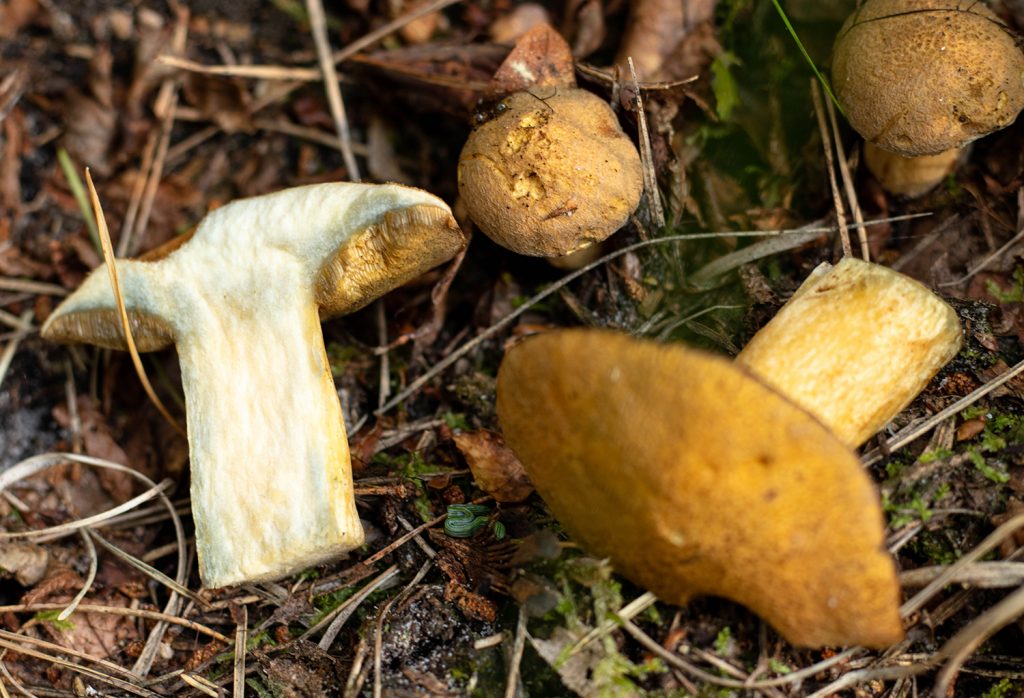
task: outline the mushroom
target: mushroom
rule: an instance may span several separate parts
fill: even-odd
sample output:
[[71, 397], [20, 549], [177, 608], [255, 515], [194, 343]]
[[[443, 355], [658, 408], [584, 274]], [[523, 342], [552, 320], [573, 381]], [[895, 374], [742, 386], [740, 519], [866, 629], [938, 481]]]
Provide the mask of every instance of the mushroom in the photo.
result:
[[963, 338], [956, 312], [921, 283], [883, 266], [848, 257], [835, 265], [819, 264], [780, 311], [753, 337], [735, 360], [821, 420], [844, 444], [855, 448], [877, 432], [908, 405], [938, 371], [958, 353]]
[[[158, 261], [116, 261], [116, 265], [133, 335], [141, 352], [177, 346], [187, 410], [191, 469], [191, 492], [200, 575], [205, 586], [214, 587], [279, 578], [338, 556], [362, 544], [363, 535], [354, 500], [348, 448], [338, 396], [331, 376], [320, 325], [322, 319], [350, 312], [451, 257], [466, 244], [446, 204], [424, 191], [397, 185], [338, 183], [300, 187], [229, 204], [205, 216], [191, 240]], [[125, 342], [106, 268], [99, 268], [57, 308], [43, 327], [43, 336], [56, 341], [83, 342], [124, 350]]]
[[500, 367], [497, 385], [497, 412], [505, 438], [522, 462], [536, 488], [569, 534], [593, 554], [608, 557], [622, 574], [668, 602], [681, 604], [698, 595], [718, 595], [738, 601], [761, 615], [789, 641], [802, 646], [857, 644], [885, 648], [903, 637], [898, 609], [900, 594], [892, 559], [884, 550], [884, 524], [877, 493], [855, 455], [816, 418], [760, 380], [742, 366], [701, 351], [633, 339], [621, 334], [598, 330], [563, 330], [532, 337], [509, 349]]
[[[853, 128], [867, 140], [885, 151], [909, 158], [955, 150], [978, 138], [1011, 124], [1024, 106], [1024, 57], [1008, 27], [982, 2], [963, 3], [956, 0], [867, 0], [843, 24], [833, 50], [832, 76], [835, 93]], [[935, 159], [924, 163], [933, 173], [928, 187], [922, 175], [915, 176], [914, 190], [929, 188], [940, 181], [948, 170], [936, 167]], [[868, 159], [869, 168], [885, 182], [880, 155]], [[946, 154], [945, 163], [950, 170], [957, 157]]]
[[487, 112], [482, 112], [461, 153], [458, 166], [458, 190], [474, 223], [495, 242], [519, 254], [559, 258], [602, 241], [623, 226], [639, 203], [643, 188], [641, 162], [635, 146], [622, 130], [613, 111], [603, 99], [576, 87], [571, 53], [564, 40], [547, 24], [526, 33], [495, 76], [494, 84], [511, 92]]

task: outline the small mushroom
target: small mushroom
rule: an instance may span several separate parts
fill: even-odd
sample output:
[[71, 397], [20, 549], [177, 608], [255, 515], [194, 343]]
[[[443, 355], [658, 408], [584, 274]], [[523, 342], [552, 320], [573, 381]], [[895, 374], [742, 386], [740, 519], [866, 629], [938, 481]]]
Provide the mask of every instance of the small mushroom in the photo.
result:
[[[961, 3], [957, 0], [866, 0], [845, 22], [834, 45], [832, 73], [834, 91], [853, 128], [867, 140], [885, 151], [909, 158], [959, 149], [973, 140], [1011, 124], [1024, 106], [1024, 57], [1008, 27], [982, 2]], [[940, 181], [948, 171], [937, 167], [934, 159], [921, 164], [932, 172], [930, 181], [922, 173], [914, 176], [916, 190], [926, 190]], [[869, 167], [885, 183], [881, 157], [868, 158]], [[955, 157], [946, 155], [945, 164], [951, 168]], [[906, 179], [908, 165], [901, 166]]]
[[458, 166], [459, 192], [474, 223], [497, 243], [519, 254], [559, 258], [602, 241], [623, 226], [637, 207], [643, 190], [641, 163], [636, 148], [622, 130], [614, 113], [603, 99], [576, 87], [571, 54], [564, 40], [547, 24], [526, 34], [495, 76], [495, 84], [516, 90], [502, 99], [488, 112], [482, 112], [461, 153]]
[[733, 362], [696, 350], [635, 340], [609, 331], [567, 329], [530, 338], [509, 350], [498, 373], [497, 412], [506, 439], [522, 462], [536, 488], [569, 533], [592, 553], [610, 558], [620, 573], [669, 602], [682, 604], [697, 595], [716, 595], [736, 600], [760, 614], [790, 642], [804, 646], [857, 644], [885, 648], [903, 637], [898, 608], [900, 594], [893, 561], [884, 549], [884, 523], [876, 490], [854, 454], [815, 417]]
[[962, 331], [956, 312], [921, 283], [883, 266], [848, 257], [835, 265], [819, 264], [781, 310], [751, 340], [735, 360], [821, 420], [845, 444], [854, 448], [876, 433], [909, 404], [935, 374], [956, 355], [962, 343]]
[[[116, 264], [133, 334], [141, 352], [177, 346], [187, 410], [191, 468], [191, 493], [200, 573], [204, 586], [215, 587], [278, 578], [336, 557], [362, 544], [364, 536], [355, 506], [347, 442], [339, 400], [327, 360], [320, 320], [350, 312], [456, 254], [466, 243], [446, 204], [426, 192], [402, 186], [337, 183], [300, 187], [229, 204], [205, 216], [190, 240], [158, 261], [118, 260]], [[125, 342], [106, 268], [99, 268], [56, 309], [43, 328], [43, 337], [62, 342], [85, 342], [123, 350]]]

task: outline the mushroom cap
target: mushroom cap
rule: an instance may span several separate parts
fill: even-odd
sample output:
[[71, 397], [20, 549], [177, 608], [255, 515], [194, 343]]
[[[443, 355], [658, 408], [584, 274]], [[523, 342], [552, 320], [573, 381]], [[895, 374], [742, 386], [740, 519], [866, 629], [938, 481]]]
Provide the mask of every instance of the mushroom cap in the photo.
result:
[[852, 125], [863, 137], [885, 149], [907, 156], [934, 154], [960, 146], [1012, 123], [1024, 105], [1024, 57], [1006, 25], [982, 2], [963, 3], [958, 0], [867, 0], [844, 23], [834, 46], [832, 74], [834, 90]]
[[883, 549], [883, 519], [876, 490], [854, 455], [815, 418], [731, 362], [700, 351], [639, 341], [609, 331], [569, 330], [537, 335], [510, 349], [498, 373], [497, 412], [505, 436], [539, 492], [572, 537], [596, 555], [608, 557], [622, 574], [670, 603], [684, 603], [697, 594], [723, 596], [743, 603], [765, 618], [791, 643], [808, 646], [855, 644], [884, 647], [903, 637], [898, 611], [899, 591], [893, 561]]
[[640, 158], [634, 145], [624, 133], [607, 102], [582, 89], [545, 87], [512, 94], [503, 100], [500, 114], [478, 126], [469, 136], [460, 156], [458, 168], [459, 191], [475, 224], [498, 244], [523, 255], [552, 257], [565, 255], [604, 239], [622, 227], [638, 205], [643, 188]]
[[[190, 275], [202, 278], [202, 284], [226, 289], [258, 284], [252, 277], [256, 257], [274, 267], [269, 257], [282, 254], [302, 264], [306, 281], [312, 286], [322, 319], [355, 311], [380, 296], [454, 256], [465, 244], [465, 238], [444, 201], [425, 191], [396, 184], [380, 185], [345, 182], [302, 186], [252, 198], [234, 201], [208, 214], [188, 239], [170, 245], [163, 252], [136, 260], [118, 260], [117, 265], [133, 335], [140, 351], [155, 351], [173, 344], [180, 329], [169, 315], [176, 306], [174, 286]], [[94, 271], [83, 284], [56, 309], [42, 329], [42, 336], [53, 341], [96, 344], [108, 348], [127, 349], [105, 264]]]

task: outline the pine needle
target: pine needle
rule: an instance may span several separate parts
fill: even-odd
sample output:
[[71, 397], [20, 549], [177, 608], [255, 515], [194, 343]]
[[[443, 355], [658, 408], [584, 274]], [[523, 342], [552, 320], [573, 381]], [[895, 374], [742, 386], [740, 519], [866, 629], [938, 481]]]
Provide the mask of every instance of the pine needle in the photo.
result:
[[167, 422], [185, 438], [186, 433], [170, 413], [153, 389], [141, 361], [131, 330], [124, 299], [120, 287], [112, 244], [100, 201], [88, 168], [85, 173], [104, 258], [110, 277], [120, 316], [128, 350], [140, 381], [147, 395]]

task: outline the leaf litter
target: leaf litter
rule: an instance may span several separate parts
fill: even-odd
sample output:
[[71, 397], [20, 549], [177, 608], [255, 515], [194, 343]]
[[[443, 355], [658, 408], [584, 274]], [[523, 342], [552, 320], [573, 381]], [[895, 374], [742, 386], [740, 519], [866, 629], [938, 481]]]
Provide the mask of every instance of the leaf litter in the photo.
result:
[[[46, 461], [62, 465], [5, 486], [0, 512], [6, 533], [46, 528], [101, 514], [58, 540], [2, 541], [0, 588], [6, 690], [74, 692], [84, 688], [141, 695], [213, 692], [366, 695], [566, 695], [685, 695], [744, 689], [769, 695], [910, 695], [941, 688], [953, 695], [1012, 695], [1024, 685], [1019, 575], [981, 576], [986, 564], [1014, 564], [1021, 552], [1022, 382], [1015, 378], [981, 394], [1023, 358], [1019, 127], [978, 142], [964, 170], [920, 201], [887, 196], [852, 165], [865, 221], [929, 213], [866, 227], [872, 256], [954, 297], [969, 340], [961, 354], [866, 452], [887, 497], [890, 543], [905, 574], [928, 568], [931, 581], [907, 609], [910, 638], [887, 653], [812, 651], [789, 648], [746, 611], [717, 599], [699, 599], [682, 608], [625, 603], [644, 595], [579, 552], [538, 500], [488, 505], [519, 550], [502, 549], [489, 530], [456, 543], [437, 532], [447, 505], [490, 494], [502, 502], [516, 469], [485, 434], [495, 428], [490, 383], [506, 338], [544, 326], [590, 323], [714, 347], [740, 347], [818, 261], [835, 257], [827, 189], [802, 60], [767, 3], [724, 0], [687, 35], [650, 43], [667, 77], [700, 76], [685, 88], [641, 83], [655, 168], [673, 226], [666, 231], [628, 225], [609, 258], [567, 278], [539, 263], [505, 254], [480, 236], [432, 300], [430, 284], [407, 287], [385, 299], [386, 336], [413, 338], [385, 348], [392, 399], [379, 406], [379, 329], [371, 312], [325, 326], [328, 341], [345, 348], [340, 382], [347, 420], [368, 419], [356, 484], [361, 514], [377, 531], [367, 552], [279, 583], [197, 593], [182, 472], [183, 443], [148, 404], [123, 356], [74, 351], [72, 392], [65, 390], [64, 353], [12, 328], [0, 341], [12, 356], [0, 394], [0, 462], [9, 467], [34, 455], [67, 449], [141, 469], [151, 483], [68, 456]], [[184, 232], [207, 210], [242, 195], [348, 177], [306, 13], [301, 3], [244, 3], [246, 12], [105, 7], [16, 0], [3, 5], [0, 95], [0, 310], [36, 325], [99, 259], [81, 210], [58, 164], [58, 148], [66, 148], [76, 168], [91, 166], [115, 236], [142, 252]], [[512, 7], [464, 2], [386, 8], [354, 2], [325, 8], [328, 36], [337, 58], [353, 153], [454, 201], [454, 160], [486, 85], [509, 49], [480, 40]], [[577, 60], [607, 66], [619, 47], [626, 7], [576, 3], [563, 19]], [[745, 284], [734, 268], [718, 269], [700, 291], [688, 286], [687, 275], [747, 246], [746, 229], [766, 234], [824, 218], [825, 224], [796, 243], [739, 258]], [[845, 12], [793, 3], [792, 21], [819, 66]], [[327, 651], [302, 638], [317, 615], [341, 607], [394, 563], [397, 583], [363, 594]], [[142, 363], [177, 419], [174, 357], [149, 354]], [[620, 104], [633, 104], [625, 76], [587, 85]], [[90, 530], [159, 571], [165, 581], [84, 538]], [[199, 596], [178, 606], [168, 578]], [[412, 9], [428, 21], [394, 38]], [[136, 511], [102, 514], [149, 492]], [[202, 68], [183, 71], [162, 56], [173, 54]], [[61, 622], [59, 613], [84, 589], [77, 611]], [[167, 475], [178, 483], [173, 495], [153, 488]], [[476, 651], [473, 643], [500, 634], [500, 645]], [[238, 76], [211, 76], [202, 66], [225, 66]], [[268, 67], [259, 79], [243, 75], [248, 64]], [[246, 657], [240, 682], [235, 680], [235, 654]], [[247, 652], [232, 650], [240, 625]], [[973, 561], [981, 548], [998, 557]], [[635, 111], [623, 120], [636, 134]]]

